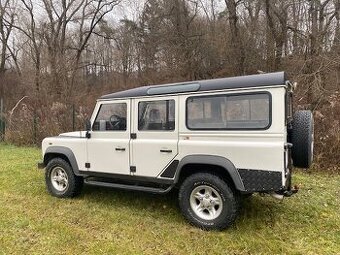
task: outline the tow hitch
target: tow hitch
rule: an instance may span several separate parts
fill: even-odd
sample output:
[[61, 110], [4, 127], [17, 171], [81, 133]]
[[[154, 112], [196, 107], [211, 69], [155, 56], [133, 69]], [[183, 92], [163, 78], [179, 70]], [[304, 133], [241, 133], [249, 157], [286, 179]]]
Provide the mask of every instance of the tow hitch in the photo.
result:
[[289, 197], [298, 192], [299, 191], [299, 187], [297, 185], [293, 185], [295, 186], [289, 190], [284, 191], [283, 194], [285, 197]]
[[294, 187], [288, 190], [284, 190], [276, 192], [271, 193], [270, 195], [275, 198], [281, 200], [285, 197], [291, 197], [291, 196], [299, 191], [299, 188], [296, 184]]

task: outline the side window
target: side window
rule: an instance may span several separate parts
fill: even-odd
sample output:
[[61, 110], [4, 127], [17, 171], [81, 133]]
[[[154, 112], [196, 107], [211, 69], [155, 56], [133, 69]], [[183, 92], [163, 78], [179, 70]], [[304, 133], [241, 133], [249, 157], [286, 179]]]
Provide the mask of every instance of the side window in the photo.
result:
[[187, 99], [187, 127], [190, 129], [224, 130], [233, 129], [264, 129], [269, 128], [271, 116], [270, 96], [267, 92], [254, 94], [213, 96], [199, 97], [192, 97]]
[[241, 129], [245, 128], [248, 129], [263, 129], [269, 126], [270, 122], [270, 102], [268, 94], [254, 94], [252, 95], [248, 95], [232, 96], [228, 97], [226, 107], [226, 120], [228, 128]]
[[126, 129], [127, 109], [127, 107], [126, 103], [113, 103], [109, 104], [103, 104], [101, 105], [96, 118], [93, 124], [92, 130], [95, 131], [125, 131]]
[[162, 100], [160, 101], [151, 101], [139, 102], [138, 107], [138, 130], [170, 131], [175, 129], [175, 100]]

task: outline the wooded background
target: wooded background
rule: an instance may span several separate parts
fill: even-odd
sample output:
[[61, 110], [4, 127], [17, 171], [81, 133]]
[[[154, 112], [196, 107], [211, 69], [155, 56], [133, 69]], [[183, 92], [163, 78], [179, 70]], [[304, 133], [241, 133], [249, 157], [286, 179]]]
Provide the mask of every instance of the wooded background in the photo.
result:
[[169, 82], [233, 76], [285, 70], [291, 81], [298, 81], [298, 88], [294, 99], [295, 109], [310, 109], [314, 112], [316, 130], [315, 169], [339, 171], [340, 161], [340, 0], [148, 0], [144, 1], [122, 0], [0, 0], [0, 97], [3, 103], [0, 125], [1, 130], [6, 123], [6, 134], [1, 138], [17, 144], [39, 144], [44, 137], [75, 129], [83, 129], [85, 119], [90, 116], [96, 99], [103, 94], [139, 86]]

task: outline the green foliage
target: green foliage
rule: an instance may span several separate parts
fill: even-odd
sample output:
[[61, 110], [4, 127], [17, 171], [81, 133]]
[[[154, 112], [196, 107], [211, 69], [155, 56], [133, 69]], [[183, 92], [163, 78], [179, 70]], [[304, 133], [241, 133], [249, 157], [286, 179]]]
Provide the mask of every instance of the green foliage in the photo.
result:
[[176, 194], [172, 193], [165, 196], [157, 196], [135, 192], [129, 192], [85, 186], [82, 195], [76, 199], [58, 199], [48, 195], [45, 188], [43, 171], [37, 169], [36, 164], [40, 159], [40, 150], [33, 148], [22, 148], [0, 144], [0, 254], [338, 254], [340, 250], [340, 176], [331, 176], [320, 174], [295, 173], [294, 183], [302, 185], [300, 192], [291, 198], [279, 201], [267, 196], [263, 197], [256, 195], [245, 201], [244, 207], [234, 227], [222, 232], [206, 232], [188, 225], [179, 212]]

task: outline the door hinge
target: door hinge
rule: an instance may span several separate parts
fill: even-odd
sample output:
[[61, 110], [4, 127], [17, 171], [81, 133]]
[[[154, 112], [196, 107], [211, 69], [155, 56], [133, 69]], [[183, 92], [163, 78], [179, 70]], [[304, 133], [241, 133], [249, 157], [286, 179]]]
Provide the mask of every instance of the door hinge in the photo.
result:
[[137, 138], [137, 134], [135, 133], [131, 133], [130, 136], [131, 139], [136, 139]]
[[90, 163], [85, 163], [85, 168], [90, 168]]
[[136, 171], [136, 166], [130, 166], [130, 171], [131, 173], [135, 173]]

